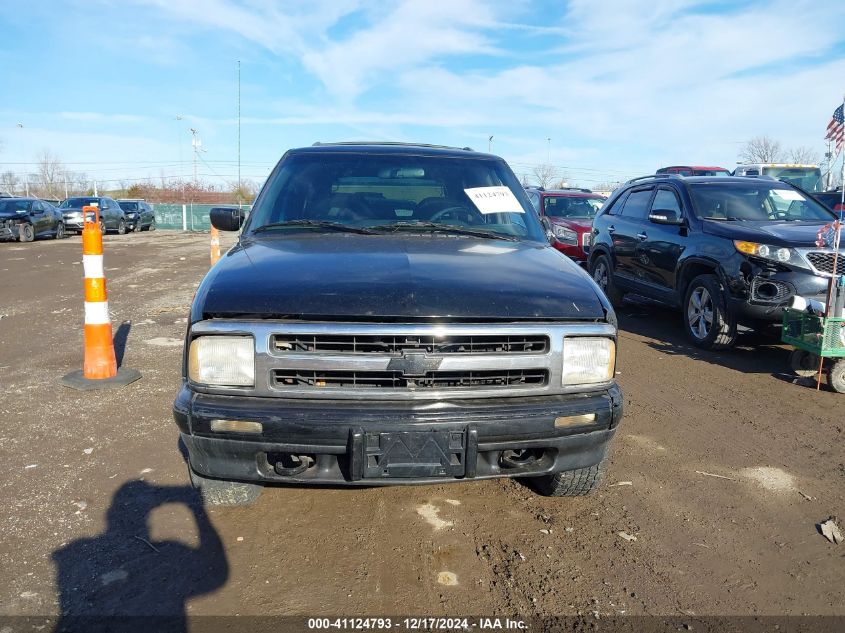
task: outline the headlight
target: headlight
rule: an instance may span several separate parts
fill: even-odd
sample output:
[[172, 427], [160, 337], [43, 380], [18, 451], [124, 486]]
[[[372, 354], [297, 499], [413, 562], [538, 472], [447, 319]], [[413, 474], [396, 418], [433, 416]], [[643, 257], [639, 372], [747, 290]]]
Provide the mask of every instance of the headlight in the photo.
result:
[[567, 244], [576, 245], [578, 244], [576, 232], [564, 227], [560, 226], [554, 226], [554, 233], [557, 239], [562, 242]]
[[801, 264], [798, 258], [790, 248], [784, 247], [773, 246], [751, 242], [741, 241], [734, 241], [735, 248], [742, 253], [755, 256], [773, 261], [784, 263]]
[[611, 338], [597, 337], [566, 337], [563, 344], [563, 362], [562, 385], [578, 385], [607, 382], [614, 377], [615, 365], [615, 343]]
[[203, 384], [219, 386], [253, 386], [255, 373], [254, 342], [251, 337], [203, 336], [195, 339], [191, 342], [189, 357], [189, 376], [192, 381]]

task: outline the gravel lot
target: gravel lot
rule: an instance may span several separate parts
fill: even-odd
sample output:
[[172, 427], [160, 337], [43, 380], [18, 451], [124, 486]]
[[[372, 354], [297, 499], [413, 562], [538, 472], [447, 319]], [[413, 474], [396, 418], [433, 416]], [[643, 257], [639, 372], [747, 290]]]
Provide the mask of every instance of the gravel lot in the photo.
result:
[[105, 238], [105, 259], [113, 326], [124, 365], [142, 371], [143, 379], [124, 389], [84, 394], [61, 387], [59, 378], [82, 364], [82, 276], [80, 239], [0, 244], [0, 456], [4, 472], [0, 485], [0, 615], [79, 613], [298, 614], [555, 614], [574, 615], [845, 614], [844, 546], [830, 544], [816, 526], [833, 514], [845, 518], [842, 395], [794, 384], [788, 373], [788, 349], [759, 337], [747, 338], [734, 352], [703, 353], [685, 344], [676, 313], [654, 305], [628, 302], [620, 311], [619, 379], [625, 392], [626, 412], [613, 449], [609, 475], [598, 495], [579, 499], [543, 499], [516, 481], [488, 481], [451, 485], [358, 489], [270, 488], [253, 507], [201, 511], [189, 484], [170, 409], [179, 380], [181, 345], [190, 298], [208, 266], [208, 236], [161, 231]]

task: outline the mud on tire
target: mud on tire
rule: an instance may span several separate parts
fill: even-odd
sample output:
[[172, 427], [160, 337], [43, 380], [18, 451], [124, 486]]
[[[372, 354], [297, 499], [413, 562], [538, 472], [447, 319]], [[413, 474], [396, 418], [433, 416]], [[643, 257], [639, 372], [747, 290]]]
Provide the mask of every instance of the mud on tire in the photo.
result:
[[538, 493], [544, 496], [560, 497], [569, 496], [586, 496], [598, 488], [606, 471], [606, 459], [593, 466], [537, 477], [530, 478], [531, 484]]
[[192, 485], [200, 494], [203, 504], [207, 506], [242, 506], [251, 505], [260, 495], [262, 491], [262, 486], [249, 483], [228, 481], [208, 478], [198, 474], [189, 466], [188, 469]]

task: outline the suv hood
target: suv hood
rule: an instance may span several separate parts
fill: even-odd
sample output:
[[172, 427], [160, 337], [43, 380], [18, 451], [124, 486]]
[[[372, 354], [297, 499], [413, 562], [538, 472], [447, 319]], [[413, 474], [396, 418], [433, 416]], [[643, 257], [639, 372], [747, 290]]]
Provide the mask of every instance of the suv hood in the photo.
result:
[[778, 246], [795, 247], [814, 246], [818, 230], [826, 223], [819, 221], [814, 222], [798, 221], [787, 222], [715, 221], [703, 220], [703, 232], [735, 240], [739, 240], [770, 244]]
[[609, 307], [595, 283], [576, 265], [554, 249], [537, 244], [437, 235], [386, 235], [322, 234], [248, 237], [232, 249], [209, 271], [199, 288], [192, 307], [191, 322], [215, 316], [250, 316], [272, 318], [350, 318], [355, 320], [452, 318], [492, 320], [555, 319], [604, 320]]

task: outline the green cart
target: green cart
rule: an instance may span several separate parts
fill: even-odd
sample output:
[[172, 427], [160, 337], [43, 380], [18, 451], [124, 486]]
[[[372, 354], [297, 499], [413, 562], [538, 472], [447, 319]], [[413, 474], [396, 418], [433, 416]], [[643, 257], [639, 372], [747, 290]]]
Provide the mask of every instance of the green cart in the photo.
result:
[[845, 393], [845, 318], [829, 317], [825, 318], [790, 309], [786, 309], [783, 314], [782, 341], [795, 347], [791, 357], [791, 367], [798, 376], [811, 377], [816, 375], [824, 359], [828, 382], [831, 388], [840, 393]]

